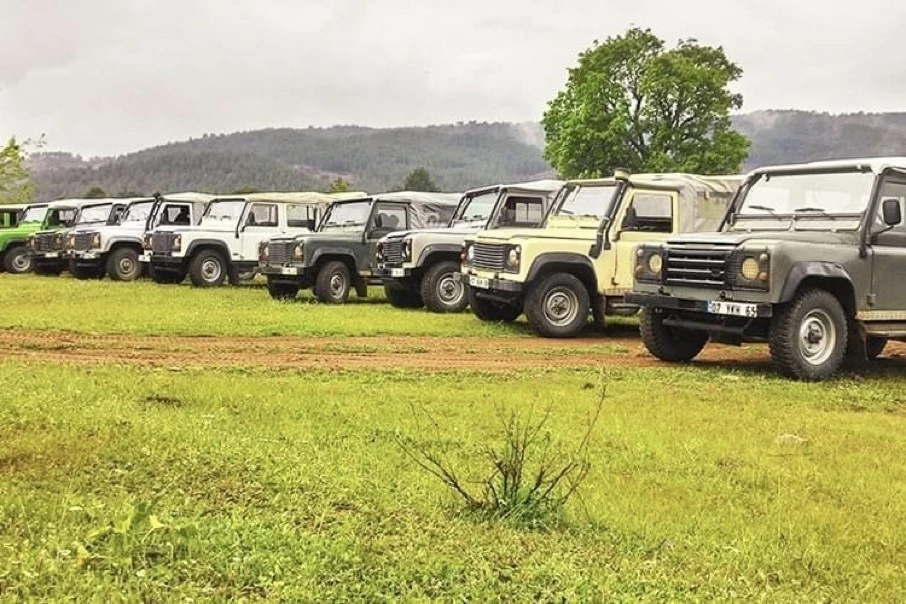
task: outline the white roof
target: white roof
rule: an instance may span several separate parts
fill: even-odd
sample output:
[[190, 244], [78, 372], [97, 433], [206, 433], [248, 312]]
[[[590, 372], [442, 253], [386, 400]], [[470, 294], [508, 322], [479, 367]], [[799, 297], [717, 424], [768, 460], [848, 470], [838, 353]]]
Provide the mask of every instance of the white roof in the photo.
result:
[[514, 190], [512, 189], [527, 191], [539, 192], [543, 193], [548, 192], [557, 192], [565, 183], [565, 181], [549, 179], [529, 181], [517, 183], [490, 185], [489, 186], [476, 188], [466, 191], [465, 195], [474, 196], [478, 194], [498, 192], [503, 189]]
[[215, 196], [211, 194], [195, 192], [180, 192], [178, 193], [170, 193], [160, 196], [164, 199], [171, 201], [200, 202], [208, 202], [215, 198]]
[[112, 198], [94, 198], [90, 199], [82, 198], [70, 198], [66, 199], [56, 200], [49, 203], [48, 207], [52, 209], [61, 208], [78, 208], [89, 205], [100, 205], [109, 203], [122, 202], [127, 203], [131, 200], [116, 199]]
[[806, 172], [824, 170], [855, 168], [867, 169], [876, 174], [880, 173], [886, 168], [894, 168], [906, 170], [906, 157], [872, 157], [868, 158], [854, 158], [817, 161], [793, 164], [766, 166], [755, 169], [750, 174], [770, 172], [785, 172], [802, 171]]
[[262, 192], [247, 194], [211, 196], [212, 200], [230, 200], [263, 201], [278, 203], [288, 203], [310, 205], [326, 205], [338, 200], [360, 198], [367, 195], [363, 192], [324, 193], [323, 192]]

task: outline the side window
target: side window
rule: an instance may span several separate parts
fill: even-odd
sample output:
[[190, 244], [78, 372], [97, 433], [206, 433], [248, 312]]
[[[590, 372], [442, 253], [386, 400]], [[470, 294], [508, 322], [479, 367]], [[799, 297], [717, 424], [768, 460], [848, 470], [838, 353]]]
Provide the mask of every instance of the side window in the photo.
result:
[[669, 233], [673, 232], [672, 196], [668, 194], [648, 193], [635, 193], [632, 198], [630, 205], [627, 209], [620, 229], [624, 231], [635, 231]]
[[287, 227], [300, 228], [312, 227], [317, 224], [319, 216], [317, 208], [309, 205], [297, 204], [292, 204], [285, 207], [287, 223]]
[[252, 226], [275, 227], [279, 226], [278, 217], [278, 210], [276, 204], [255, 203], [251, 205], [246, 221], [246, 226]]
[[191, 214], [189, 205], [183, 204], [167, 204], [164, 209], [162, 215], [161, 223], [168, 225], [185, 225], [187, 226], [191, 224]]
[[[906, 216], [906, 181], [887, 179], [882, 184], [879, 191], [879, 200], [894, 198], [898, 199], [901, 207], [901, 215]], [[875, 220], [875, 229], [881, 229], [885, 228], [881, 205], [879, 201], [877, 214]], [[891, 231], [906, 234], [906, 222], [901, 222], [901, 224], [894, 227]]]
[[495, 226], [535, 226], [541, 223], [544, 213], [544, 198], [540, 197], [516, 196], [507, 197], [500, 211], [500, 215], [497, 220]]
[[400, 204], [379, 204], [374, 215], [372, 226], [375, 230], [379, 230], [385, 232], [390, 232], [407, 228], [407, 206]]

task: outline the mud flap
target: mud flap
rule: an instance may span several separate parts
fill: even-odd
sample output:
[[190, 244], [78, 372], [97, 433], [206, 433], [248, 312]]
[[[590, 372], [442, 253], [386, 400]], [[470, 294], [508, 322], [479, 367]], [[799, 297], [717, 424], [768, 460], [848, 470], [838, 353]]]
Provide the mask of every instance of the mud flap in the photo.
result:
[[354, 282], [354, 285], [357, 297], [362, 298], [366, 298], [368, 294], [368, 288], [367, 283], [364, 279], [356, 278]]
[[848, 336], [844, 364], [850, 368], [860, 368], [867, 364], [868, 360], [867, 345], [867, 335], [861, 322], [855, 320], [851, 318], [848, 321]]

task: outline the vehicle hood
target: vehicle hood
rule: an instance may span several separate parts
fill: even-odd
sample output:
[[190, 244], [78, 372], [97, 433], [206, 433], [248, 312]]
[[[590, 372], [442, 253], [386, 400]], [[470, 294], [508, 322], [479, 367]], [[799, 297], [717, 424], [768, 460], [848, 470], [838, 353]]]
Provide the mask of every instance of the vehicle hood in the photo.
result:
[[203, 228], [196, 226], [160, 226], [155, 229], [155, 232], [166, 232], [184, 235], [204, 236], [206, 234], [212, 234], [219, 237], [225, 234], [230, 234], [235, 235], [235, 226], [214, 227], [206, 226]]
[[503, 242], [526, 239], [545, 239], [591, 241], [595, 240], [597, 231], [592, 229], [578, 228], [527, 228], [496, 229], [481, 231], [474, 239], [480, 241], [494, 242], [498, 241]]
[[477, 233], [482, 230], [482, 225], [477, 225], [474, 227], [462, 227], [433, 229], [415, 230], [394, 232], [387, 235], [384, 239], [391, 241], [397, 241], [409, 237], [413, 237], [426, 236], [432, 240], [448, 238], [454, 240], [460, 240], [469, 235]]
[[339, 243], [361, 243], [362, 239], [362, 231], [348, 231], [338, 230], [327, 232], [315, 232], [298, 235], [284, 235], [272, 237], [271, 241], [282, 241], [291, 240], [300, 241], [306, 243], [316, 243], [321, 242], [330, 243], [334, 242]]
[[107, 237], [114, 236], [118, 234], [140, 235], [144, 230], [143, 224], [115, 225], [103, 225], [92, 227], [86, 224], [85, 228], [78, 228], [77, 231], [88, 231], [100, 233], [102, 236]]
[[675, 237], [668, 240], [668, 244], [730, 245], [738, 246], [745, 243], [753, 245], [767, 245], [786, 242], [795, 243], [826, 244], [834, 245], [838, 244], [851, 245], [858, 243], [859, 237], [858, 233], [854, 231], [841, 232], [819, 231], [765, 231], [706, 233], [685, 234], [680, 237]]

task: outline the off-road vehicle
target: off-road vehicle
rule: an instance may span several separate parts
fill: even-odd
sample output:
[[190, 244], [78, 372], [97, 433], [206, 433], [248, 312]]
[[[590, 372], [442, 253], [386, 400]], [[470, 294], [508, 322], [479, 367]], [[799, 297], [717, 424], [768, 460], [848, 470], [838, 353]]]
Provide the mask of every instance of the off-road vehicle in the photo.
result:
[[761, 168], [749, 174], [720, 227], [720, 233], [672, 237], [666, 243], [643, 245], [636, 251], [635, 289], [628, 299], [644, 307], [640, 322], [644, 344], [653, 355], [665, 361], [682, 362], [693, 359], [710, 339], [725, 343], [768, 342], [774, 365], [788, 377], [815, 381], [834, 375], [847, 357], [858, 363], [880, 355], [888, 339], [906, 340], [906, 288], [900, 275], [906, 262], [906, 226], [903, 222], [903, 205], [906, 198], [906, 158], [873, 158], [819, 162]]
[[132, 200], [126, 208], [118, 224], [101, 226], [70, 233], [68, 237], [70, 264], [76, 267], [75, 275], [82, 277], [104, 274], [116, 281], [132, 281], [141, 276], [142, 268], [140, 261], [143, 249], [143, 237], [157, 225], [191, 226], [198, 223], [206, 205], [213, 196], [196, 193], [180, 193]]
[[440, 229], [402, 231], [391, 233], [378, 241], [373, 276], [383, 278], [386, 296], [394, 306], [402, 308], [417, 308], [423, 306], [434, 312], [459, 312], [468, 306], [467, 287], [459, 277], [461, 250], [466, 237], [486, 228], [535, 227], [539, 225], [556, 193], [564, 183], [560, 181], [546, 180], [515, 184], [492, 186], [465, 192], [449, 224]]
[[397, 192], [332, 203], [315, 233], [294, 237], [276, 237], [260, 246], [260, 271], [267, 276], [269, 294], [276, 299], [290, 299], [295, 297], [300, 289], [312, 287], [318, 300], [327, 303], [344, 303], [347, 299], [352, 287], [360, 298], [367, 296], [367, 286], [382, 284], [372, 273], [372, 265], [378, 240], [389, 233], [403, 229], [433, 228], [448, 224], [462, 195], [412, 192]]
[[[68, 265], [67, 241], [69, 233], [77, 230], [92, 229], [105, 224], [116, 224], [128, 201], [117, 199], [74, 199], [51, 202], [43, 229], [33, 234], [29, 239], [28, 245], [35, 274], [59, 275]], [[78, 275], [79, 268], [70, 266], [73, 274]]]
[[477, 318], [488, 321], [513, 321], [524, 312], [536, 333], [548, 337], [575, 337], [587, 322], [590, 309], [597, 323], [603, 323], [605, 314], [627, 314], [637, 312], [637, 307], [625, 304], [624, 296], [632, 287], [632, 272], [635, 248], [640, 242], [665, 240], [672, 233], [715, 229], [719, 225], [727, 206], [742, 177], [733, 176], [713, 177], [678, 174], [632, 175], [620, 170], [613, 178], [569, 181], [560, 191], [540, 229], [492, 229], [481, 232], [464, 245], [462, 270], [469, 286], [469, 304]]
[[0, 205], [0, 229], [14, 228], [17, 225], [19, 216], [20, 216], [25, 208], [25, 205]]
[[193, 285], [200, 287], [220, 286], [225, 280], [234, 285], [240, 281], [253, 278], [258, 267], [258, 256], [261, 243], [271, 237], [283, 234], [296, 235], [314, 230], [318, 219], [336, 196], [313, 192], [296, 192], [292, 193], [259, 193], [241, 196], [217, 197], [210, 202], [197, 226], [160, 226], [151, 233], [149, 258], [152, 278], [159, 283], [180, 283], [188, 275]]
[[21, 213], [17, 218], [15, 225], [7, 228], [0, 229], [0, 269], [13, 273], [25, 273], [32, 270], [32, 264], [31, 257], [28, 252], [27, 243], [29, 237], [34, 233], [42, 229], [47, 213], [48, 204], [33, 204], [20, 209]]

